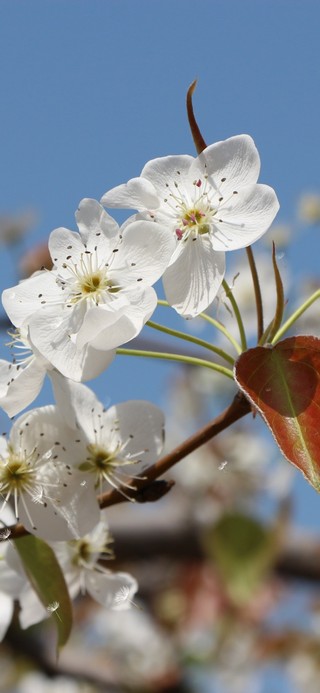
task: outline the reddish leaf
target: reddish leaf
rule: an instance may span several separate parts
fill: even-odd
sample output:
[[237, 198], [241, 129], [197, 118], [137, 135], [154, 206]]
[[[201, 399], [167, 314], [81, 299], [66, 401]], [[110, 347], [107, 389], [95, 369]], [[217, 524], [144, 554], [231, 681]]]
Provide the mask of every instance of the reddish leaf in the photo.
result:
[[237, 361], [235, 368], [235, 378], [240, 388], [258, 410], [270, 428], [284, 456], [300, 469], [316, 490], [320, 491], [320, 339], [308, 335], [287, 338], [273, 347], [257, 347], [244, 352]]

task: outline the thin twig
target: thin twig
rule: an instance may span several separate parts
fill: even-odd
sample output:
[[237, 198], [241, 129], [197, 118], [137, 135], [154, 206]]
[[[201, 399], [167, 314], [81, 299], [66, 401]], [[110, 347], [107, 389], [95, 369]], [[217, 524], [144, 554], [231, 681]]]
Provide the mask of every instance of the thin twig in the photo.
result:
[[[143, 472], [143, 477], [132, 480], [129, 484], [135, 485], [133, 490], [126, 488], [126, 498], [122, 495], [121, 491], [114, 489], [98, 496], [99, 504], [101, 509], [126, 501], [129, 498], [133, 500], [137, 497], [138, 501], [142, 489], [147, 489], [152, 483], [166, 472], [178, 462], [210, 440], [218, 434], [243, 417], [251, 411], [251, 405], [242, 393], [238, 392], [229, 406], [218, 416], [199, 430], [168, 454], [157, 461]], [[10, 527], [10, 535], [7, 537], [0, 537], [0, 541], [13, 540], [25, 536], [30, 533], [20, 524]]]
[[186, 101], [188, 120], [196, 150], [199, 155], [207, 146], [205, 141], [203, 138], [196, 120], [194, 113], [192, 100], [192, 96], [196, 86], [198, 80], [194, 80], [188, 89]]
[[[139, 478], [132, 481], [135, 487], [134, 491], [130, 491], [130, 496], [133, 501], [141, 489], [147, 487], [150, 483], [161, 476], [178, 462], [207, 442], [241, 418], [250, 412], [251, 407], [249, 403], [241, 393], [237, 393], [229, 407], [217, 417], [194, 434], [168, 454], [163, 457], [143, 472], [143, 478]], [[126, 501], [120, 491], [114, 489], [101, 495], [99, 498], [100, 507], [104, 508]], [[126, 493], [128, 496], [128, 491], [126, 488]]]

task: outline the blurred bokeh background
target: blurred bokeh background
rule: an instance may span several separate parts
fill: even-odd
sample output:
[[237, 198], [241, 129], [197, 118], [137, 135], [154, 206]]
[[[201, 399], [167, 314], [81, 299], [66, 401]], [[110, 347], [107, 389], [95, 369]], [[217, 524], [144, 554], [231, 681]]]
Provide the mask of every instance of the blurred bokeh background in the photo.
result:
[[[0, 210], [0, 283], [3, 290], [45, 263], [48, 234], [59, 225], [75, 230], [74, 212], [83, 196], [99, 199], [106, 190], [138, 174], [149, 159], [175, 153], [195, 154], [184, 107], [187, 88], [195, 78], [199, 79], [193, 102], [202, 133], [208, 144], [241, 133], [249, 133], [256, 142], [262, 161], [260, 181], [275, 187], [281, 206], [275, 225], [257, 245], [256, 254], [266, 312], [271, 316], [275, 300], [271, 264], [271, 243], [274, 239], [289, 312], [319, 285], [320, 225], [320, 52], [319, 41], [320, 7], [317, 0], [81, 0], [0, 0], [1, 169]], [[159, 502], [138, 507], [125, 503], [109, 510], [108, 519], [115, 538], [116, 565], [130, 570], [141, 582], [137, 602], [129, 613], [104, 613], [85, 598], [77, 603], [75, 633], [56, 664], [49, 662], [52, 638], [50, 623], [21, 633], [14, 624], [0, 650], [0, 689], [9, 693], [93, 692], [99, 690], [121, 693], [272, 693], [318, 691], [320, 663], [320, 502], [318, 494], [284, 461], [261, 423], [249, 417], [179, 464], [169, 476], [177, 482], [168, 495]], [[167, 451], [225, 407], [233, 395], [229, 384], [212, 375], [172, 365], [120, 356], [92, 386], [105, 404], [131, 399], [148, 399], [163, 407], [167, 421]], [[228, 277], [242, 308], [248, 333], [254, 344], [255, 322], [245, 253], [238, 251], [228, 258]], [[213, 340], [221, 339], [195, 321], [187, 322], [166, 309], [159, 310], [155, 319]], [[298, 323], [296, 332], [320, 335], [318, 304]], [[210, 312], [231, 329], [234, 322], [222, 295]], [[0, 356], [9, 358], [4, 314]], [[40, 405], [53, 401], [49, 383], [35, 404]], [[148, 327], [141, 337], [144, 345], [159, 339]], [[1, 429], [7, 432], [11, 421], [1, 412]], [[127, 215], [117, 211], [116, 218], [121, 222]]]

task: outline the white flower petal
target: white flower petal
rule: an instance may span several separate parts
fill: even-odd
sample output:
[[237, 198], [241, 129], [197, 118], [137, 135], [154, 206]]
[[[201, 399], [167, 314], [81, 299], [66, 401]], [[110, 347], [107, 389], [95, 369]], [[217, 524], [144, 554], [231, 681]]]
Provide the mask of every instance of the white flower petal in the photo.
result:
[[256, 241], [265, 233], [272, 223], [279, 209], [279, 203], [276, 195], [273, 189], [266, 185], [258, 184], [241, 189], [237, 195], [233, 197], [229, 204], [218, 213], [222, 221], [217, 222], [211, 236], [214, 249], [218, 251], [225, 251], [234, 250], [245, 247]]
[[[58, 409], [63, 418], [67, 415], [71, 425], [78, 433], [77, 422], [89, 440], [94, 440], [95, 436], [95, 430], [97, 426], [97, 417], [103, 416], [104, 408], [97, 398], [94, 392], [88, 387], [81, 383], [74, 382], [63, 377], [58, 374], [54, 386], [55, 397]], [[102, 424], [100, 420], [99, 426]]]
[[[71, 384], [80, 386], [80, 383], [68, 379], [55, 369], [50, 372], [50, 377], [56, 403], [57, 403], [59, 414], [68, 427], [75, 428], [75, 415], [72, 406], [70, 406], [70, 386]], [[88, 380], [92, 379], [98, 375], [108, 366], [115, 356], [115, 351], [109, 352], [96, 350], [90, 347], [90, 351], [93, 355], [89, 359], [92, 363], [91, 371]], [[108, 364], [106, 362], [108, 358]]]
[[18, 365], [6, 360], [0, 359], [0, 399], [6, 396], [11, 380], [14, 380], [19, 374], [21, 369]]
[[[75, 337], [70, 336], [70, 323], [73, 316], [66, 311], [59, 314], [53, 307], [37, 313], [31, 318], [30, 325], [30, 332], [31, 338], [43, 356], [59, 371], [64, 375], [78, 381], [98, 375], [113, 359], [113, 354], [103, 357], [99, 354], [99, 360], [93, 364], [94, 350], [89, 349], [87, 343], [80, 347], [76, 344]], [[100, 370], [98, 374], [96, 367]]]
[[84, 198], [80, 203], [75, 216], [82, 240], [88, 250], [92, 251], [96, 245], [100, 246], [107, 239], [110, 246], [110, 239], [119, 237], [119, 227], [116, 221], [106, 212], [98, 201], [88, 198]]
[[120, 295], [118, 300], [116, 296], [114, 301], [110, 301], [110, 304], [93, 305], [89, 307], [84, 317], [83, 322], [76, 336], [76, 342], [77, 349], [82, 349], [90, 342], [91, 344], [102, 331], [117, 329], [116, 328], [117, 323], [123, 314], [124, 316], [128, 310], [130, 312], [130, 305], [123, 295]]
[[[118, 404], [110, 408], [102, 415], [101, 420], [103, 424], [103, 429], [101, 435], [101, 441], [105, 442], [106, 446], [111, 437], [119, 441], [122, 445], [126, 443], [122, 456], [132, 456], [138, 462], [142, 462], [144, 466], [154, 463], [162, 451], [164, 442], [164, 417], [162, 411], [157, 407], [149, 402], [140, 400], [134, 400]], [[85, 418], [83, 415], [80, 423], [82, 427], [85, 425]]]
[[19, 620], [21, 628], [25, 629], [49, 617], [49, 612], [42, 604], [34, 590], [28, 584], [21, 594], [19, 599], [20, 603]]
[[[0, 641], [2, 641], [11, 622], [12, 617], [13, 613], [14, 605], [12, 598], [5, 594], [0, 591], [0, 615], [1, 613], [0, 620]], [[0, 589], [1, 591], [1, 582], [0, 584]]]
[[82, 363], [82, 370], [81, 381], [85, 381], [93, 379], [100, 375], [113, 361], [116, 355], [116, 351], [113, 349], [108, 350], [96, 348], [90, 344], [88, 344], [85, 350], [85, 354]]
[[[194, 157], [187, 155], [169, 155], [171, 156], [162, 157], [151, 160], [145, 165], [140, 176], [152, 182], [159, 196], [161, 196], [163, 203], [163, 196], [167, 197], [168, 185], [173, 187], [173, 180], [179, 185], [182, 180], [185, 181], [189, 173], [190, 168], [194, 161]], [[151, 209], [146, 204], [144, 209]], [[143, 209], [140, 205], [140, 210]]]
[[[16, 554], [16, 558], [19, 558], [12, 542], [8, 543], [3, 543], [0, 549], [0, 593], [4, 592], [12, 599], [17, 598], [27, 581], [26, 576], [21, 566], [18, 567], [17, 561], [12, 554]], [[16, 522], [14, 517], [13, 524]]]
[[86, 588], [88, 592], [95, 600], [106, 608], [116, 610], [124, 610], [130, 608], [132, 600], [138, 589], [137, 581], [129, 574], [125, 573], [98, 572], [97, 570], [86, 571], [85, 579]]
[[154, 311], [157, 305], [157, 297], [156, 293], [152, 287], [146, 287], [144, 291], [130, 292], [130, 304], [111, 328], [113, 329], [108, 328], [100, 332], [92, 342], [92, 346], [98, 349], [112, 350], [126, 343], [139, 334], [145, 324], [150, 318]]
[[175, 248], [175, 241], [173, 236], [169, 229], [151, 221], [140, 220], [134, 221], [126, 227], [123, 233], [123, 243], [120, 248], [113, 266], [118, 275], [120, 284], [122, 281], [125, 286], [137, 282], [146, 285], [152, 285], [160, 278], [168, 265], [173, 252]]
[[224, 195], [232, 193], [236, 189], [245, 185], [256, 183], [260, 170], [260, 158], [252, 138], [248, 135], [238, 135], [208, 146], [198, 157], [191, 168], [190, 172], [190, 176], [195, 178], [207, 172], [209, 180], [213, 187]]
[[130, 180], [126, 183], [115, 187], [109, 191], [106, 192], [101, 199], [101, 203], [107, 207], [115, 207], [130, 208], [139, 210], [144, 209], [156, 209], [159, 204], [159, 199], [156, 191], [153, 185], [147, 180], [138, 177]]
[[0, 360], [0, 405], [9, 416], [12, 417], [19, 413], [33, 402], [40, 392], [43, 384], [47, 369], [42, 359], [33, 357], [25, 367], [18, 366], [2, 360]]
[[84, 251], [83, 243], [79, 234], [63, 227], [60, 227], [53, 230], [50, 235], [48, 246], [55, 268], [59, 268], [59, 276], [68, 276], [68, 272], [64, 266], [65, 263], [68, 263], [71, 256], [80, 258], [81, 255]]
[[[93, 485], [86, 480], [87, 475], [82, 474], [73, 468], [68, 472], [68, 476], [63, 477], [59, 469], [60, 483], [57, 492], [58, 500], [51, 499], [52, 494], [42, 502], [33, 501], [29, 496], [24, 495], [24, 501], [20, 498], [18, 503], [19, 511], [19, 519], [29, 532], [48, 541], [64, 541], [77, 539], [90, 531], [99, 520], [100, 512]], [[68, 484], [66, 487], [62, 487], [63, 483]]]
[[[109, 232], [107, 232], [108, 224], [107, 220], [103, 219], [101, 228], [95, 226], [95, 220], [91, 219], [93, 227], [89, 228], [89, 219], [87, 219], [88, 227], [86, 227], [81, 215], [89, 217], [89, 211], [86, 204], [84, 204], [84, 208], [80, 210], [79, 226], [82, 232], [82, 237], [80, 234], [61, 227], [51, 232], [49, 240], [49, 248], [54, 264], [54, 269], [58, 271], [59, 276], [68, 282], [72, 279], [76, 281], [76, 273], [88, 272], [90, 264], [89, 258], [91, 253], [93, 258], [91, 267], [93, 271], [99, 266], [104, 266], [107, 260], [109, 260], [113, 250], [120, 242], [119, 233], [119, 228], [115, 221], [110, 217], [111, 222]], [[88, 201], [97, 204], [101, 211], [101, 216], [109, 217], [98, 202], [92, 200]]]
[[14, 421], [10, 431], [9, 440], [11, 446], [18, 451], [21, 447], [21, 432], [23, 429], [23, 449], [28, 455], [36, 447], [40, 455], [47, 449], [47, 443], [42, 441], [42, 437], [48, 439], [54, 435], [56, 440], [56, 434], [57, 426], [62, 423], [57, 416], [53, 404], [48, 406], [33, 409], [22, 414]]
[[56, 282], [56, 274], [52, 270], [51, 272], [45, 271], [24, 280], [17, 285], [4, 291], [2, 295], [2, 303], [11, 321], [15, 326], [20, 327], [31, 315], [40, 310], [48, 301], [53, 300], [60, 299], [61, 291]]
[[180, 252], [166, 271], [163, 277], [163, 282], [167, 300], [175, 309], [179, 313], [185, 317], [194, 317], [206, 309], [213, 301], [219, 289], [225, 273], [225, 253], [214, 251], [210, 237], [206, 235], [197, 237], [194, 241], [190, 236], [186, 242], [179, 244]]

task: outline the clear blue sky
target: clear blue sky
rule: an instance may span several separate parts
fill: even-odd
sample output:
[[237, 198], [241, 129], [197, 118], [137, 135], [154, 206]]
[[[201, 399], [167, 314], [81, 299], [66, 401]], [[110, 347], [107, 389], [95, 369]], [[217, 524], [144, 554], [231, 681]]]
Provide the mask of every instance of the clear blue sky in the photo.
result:
[[[208, 143], [246, 131], [254, 137], [262, 158], [261, 180], [275, 187], [281, 204], [278, 221], [290, 221], [299, 195], [305, 189], [319, 189], [320, 117], [320, 3], [314, 0], [29, 0], [0, 0], [0, 82], [2, 95], [0, 137], [1, 165], [0, 212], [13, 211], [32, 206], [39, 210], [39, 224], [28, 240], [29, 245], [47, 237], [52, 229], [60, 225], [75, 229], [74, 213], [82, 196], [99, 198], [109, 188], [139, 173], [145, 162], [152, 158], [172, 153], [194, 153], [185, 112], [185, 96], [188, 85], [197, 77], [198, 85], [194, 99], [196, 114], [204, 136]], [[120, 356], [103, 379], [103, 390], [114, 402], [127, 398], [161, 399], [170, 369], [166, 364], [155, 369], [153, 363], [135, 364]], [[294, 253], [287, 252], [287, 262], [292, 261], [295, 271], [317, 271], [320, 245], [316, 232], [307, 231], [307, 237], [301, 234]], [[2, 288], [15, 282], [10, 264], [3, 262], [1, 280]]]

